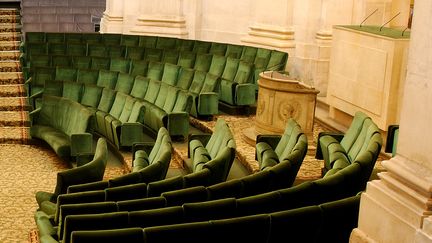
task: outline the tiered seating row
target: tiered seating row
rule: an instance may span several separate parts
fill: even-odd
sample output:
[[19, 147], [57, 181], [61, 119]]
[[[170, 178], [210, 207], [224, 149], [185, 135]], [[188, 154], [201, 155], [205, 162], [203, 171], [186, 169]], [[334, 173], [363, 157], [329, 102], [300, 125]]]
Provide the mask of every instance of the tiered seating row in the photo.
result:
[[[228, 78], [222, 77], [222, 84], [220, 100], [230, 105], [251, 105], [255, 103], [255, 92], [257, 88], [256, 81], [260, 72], [266, 70], [283, 70], [286, 64], [288, 54], [280, 51], [253, 47], [211, 42], [200, 41], [163, 37], [139, 36], [112, 34], [87, 34], [76, 35], [62, 33], [62, 35], [47, 33], [27, 33], [25, 45], [22, 47], [26, 54], [24, 61], [31, 62], [31, 57], [35, 54], [49, 54], [49, 50], [64, 49], [60, 52], [69, 55], [87, 55], [94, 56], [99, 55], [113, 57], [127, 57], [133, 59], [143, 59], [145, 55], [162, 61], [162, 57], [165, 56], [165, 61], [174, 62], [173, 60], [178, 59], [177, 64], [182, 66], [191, 64], [183, 63], [179, 63], [179, 57], [181, 52], [192, 52], [195, 57], [193, 68], [203, 71], [210, 71], [195, 67], [203, 62], [208, 64], [214, 55], [223, 56], [227, 58], [219, 60], [219, 67], [214, 67], [215, 74], [221, 75], [224, 73], [218, 73], [223, 67], [229, 58], [239, 59], [253, 69], [252, 74], [250, 70], [243, 69], [239, 75]], [[198, 54], [205, 54], [213, 54], [198, 60]], [[87, 43], [79, 48], [77, 42]]]

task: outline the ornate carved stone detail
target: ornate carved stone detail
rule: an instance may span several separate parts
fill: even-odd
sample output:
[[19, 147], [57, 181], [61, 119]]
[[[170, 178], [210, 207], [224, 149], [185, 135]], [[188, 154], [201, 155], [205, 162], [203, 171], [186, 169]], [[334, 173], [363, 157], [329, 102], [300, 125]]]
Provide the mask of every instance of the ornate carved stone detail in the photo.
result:
[[298, 120], [302, 113], [302, 109], [301, 104], [297, 101], [292, 99], [290, 100], [285, 100], [280, 103], [279, 106], [278, 111], [279, 109], [278, 115], [280, 119], [286, 122], [289, 118], [293, 118], [297, 120]]

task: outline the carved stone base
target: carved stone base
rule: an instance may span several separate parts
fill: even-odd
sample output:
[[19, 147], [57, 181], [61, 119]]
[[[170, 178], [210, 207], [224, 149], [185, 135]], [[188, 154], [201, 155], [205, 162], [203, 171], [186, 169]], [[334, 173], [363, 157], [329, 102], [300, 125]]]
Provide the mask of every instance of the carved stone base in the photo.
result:
[[140, 15], [138, 19], [136, 26], [131, 29], [131, 33], [137, 33], [147, 35], [169, 36], [171, 37], [188, 38], [188, 32], [186, 29], [186, 21], [184, 17], [174, 16], [164, 16], [144, 15]]
[[259, 25], [250, 26], [249, 34], [240, 41], [247, 43], [282, 49], [293, 48], [295, 47], [294, 38], [294, 30], [290, 28], [284, 28], [275, 26]]

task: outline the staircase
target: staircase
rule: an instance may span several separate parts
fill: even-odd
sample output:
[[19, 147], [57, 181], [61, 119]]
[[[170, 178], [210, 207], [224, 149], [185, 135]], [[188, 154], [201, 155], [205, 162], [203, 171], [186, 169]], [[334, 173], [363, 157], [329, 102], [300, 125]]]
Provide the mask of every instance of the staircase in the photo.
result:
[[20, 13], [18, 9], [12, 8], [0, 8], [0, 144], [29, 144], [30, 140], [29, 129], [30, 125], [29, 116], [30, 106], [27, 99], [19, 59], [20, 54], [19, 50], [19, 46], [21, 39], [21, 34]]

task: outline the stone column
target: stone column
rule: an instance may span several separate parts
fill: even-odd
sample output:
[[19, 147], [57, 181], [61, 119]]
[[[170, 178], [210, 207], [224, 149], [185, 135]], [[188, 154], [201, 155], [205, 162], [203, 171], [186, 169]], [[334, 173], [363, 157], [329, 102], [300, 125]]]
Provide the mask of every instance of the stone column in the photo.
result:
[[431, 141], [432, 133], [430, 126], [432, 119], [432, 73], [430, 69], [432, 62], [432, 48], [431, 44], [432, 33], [429, 25], [432, 21], [432, 0], [416, 0], [415, 4], [408, 62], [407, 74], [403, 97], [397, 153], [395, 157], [382, 163], [388, 172], [379, 173], [380, 180], [369, 182], [366, 191], [362, 194], [358, 228], [352, 232], [350, 242], [432, 242], [432, 220], [430, 216], [432, 212], [432, 145]]
[[[125, 1], [119, 0], [106, 0], [106, 9], [104, 13], [101, 21], [101, 25], [100, 32], [103, 33], [122, 33], [123, 31], [123, 6]], [[127, 0], [130, 1], [132, 0]]]
[[147, 0], [141, 1], [140, 10], [140, 14], [137, 19], [135, 26], [131, 29], [131, 33], [137, 34], [148, 35], [167, 36], [184, 38], [188, 37], [188, 32], [186, 26], [186, 19], [183, 13], [183, 0]]
[[[248, 35], [241, 39], [242, 42], [246, 44], [250, 44], [267, 48], [277, 49], [288, 52], [291, 56], [294, 52], [295, 45], [294, 38], [293, 18], [294, 4], [295, 0], [273, 0], [270, 5], [269, 2], [265, 0], [255, 0], [255, 12], [253, 22], [249, 27]], [[291, 58], [288, 58], [288, 62], [290, 62]]]

